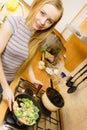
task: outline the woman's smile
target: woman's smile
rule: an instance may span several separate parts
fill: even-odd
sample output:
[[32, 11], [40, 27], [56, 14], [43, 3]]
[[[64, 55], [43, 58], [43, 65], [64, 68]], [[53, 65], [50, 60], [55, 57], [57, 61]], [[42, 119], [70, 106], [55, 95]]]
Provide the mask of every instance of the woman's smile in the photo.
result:
[[35, 28], [36, 30], [40, 30], [42, 27], [43, 26], [39, 23], [38, 22], [37, 20], [35, 23]]

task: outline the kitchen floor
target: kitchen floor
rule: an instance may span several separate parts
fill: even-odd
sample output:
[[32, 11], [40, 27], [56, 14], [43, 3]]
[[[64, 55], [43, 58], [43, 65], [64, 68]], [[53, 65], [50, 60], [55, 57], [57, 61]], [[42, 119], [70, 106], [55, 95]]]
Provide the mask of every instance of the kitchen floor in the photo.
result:
[[[64, 130], [87, 130], [87, 100], [86, 102], [87, 94], [87, 80], [86, 80], [80, 84], [76, 91], [74, 93], [70, 94], [67, 93], [68, 86], [67, 88], [66, 84], [65, 86], [67, 78], [70, 75], [74, 75], [74, 73], [76, 73], [79, 69], [80, 68], [85, 64], [87, 64], [87, 60], [86, 58], [85, 62], [81, 63], [81, 65], [71, 72], [71, 73], [66, 70], [62, 61], [60, 64], [60, 71], [62, 71], [66, 73], [67, 77], [64, 78], [61, 78], [59, 83], [58, 85], [58, 89], [63, 97], [65, 102], [65, 104], [63, 108], [62, 109], [62, 116], [63, 120]], [[83, 77], [82, 76], [78, 79], [81, 80]], [[83, 75], [86, 76], [87, 76], [87, 72]], [[87, 71], [87, 68], [86, 69]]]

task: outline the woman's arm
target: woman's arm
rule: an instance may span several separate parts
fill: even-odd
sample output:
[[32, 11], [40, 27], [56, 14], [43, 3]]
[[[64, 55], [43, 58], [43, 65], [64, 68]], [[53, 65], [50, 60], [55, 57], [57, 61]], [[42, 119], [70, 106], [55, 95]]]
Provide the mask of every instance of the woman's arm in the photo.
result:
[[7, 21], [5, 21], [0, 28], [0, 56], [1, 54], [6, 46], [6, 45], [12, 34], [12, 31], [10, 25]]
[[2, 61], [1, 60], [1, 56], [6, 46], [6, 45], [12, 34], [11, 28], [8, 22], [6, 20], [1, 27], [0, 30], [0, 76], [1, 74], [0, 79], [0, 84], [2, 85], [3, 91], [3, 99], [7, 100], [8, 102], [8, 104], [11, 111], [11, 104], [12, 100], [14, 100], [11, 89], [10, 88], [7, 82], [3, 69]]
[[12, 32], [9, 24], [6, 20], [1, 27], [0, 30], [0, 76], [1, 74], [0, 78], [0, 82], [4, 88], [7, 83], [3, 70], [1, 59], [1, 56], [6, 46], [6, 45], [12, 34]]
[[34, 74], [34, 72], [32, 66], [33, 65], [29, 65], [28, 70], [29, 77], [32, 83], [36, 84], [38, 86], [39, 85], [43, 85], [43, 83], [41, 81], [37, 80]]

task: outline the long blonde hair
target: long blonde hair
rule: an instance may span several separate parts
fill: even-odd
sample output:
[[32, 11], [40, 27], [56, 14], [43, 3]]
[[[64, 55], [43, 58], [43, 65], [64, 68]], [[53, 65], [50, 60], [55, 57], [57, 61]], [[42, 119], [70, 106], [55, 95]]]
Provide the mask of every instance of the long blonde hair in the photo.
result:
[[26, 23], [29, 24], [31, 23], [32, 19], [35, 15], [35, 13], [37, 13], [43, 5], [47, 4], [51, 4], [53, 5], [60, 11], [60, 15], [58, 20], [49, 28], [45, 30], [37, 31], [32, 35], [29, 41], [29, 55], [28, 57], [18, 70], [16, 76], [19, 76], [24, 72], [31, 62], [37, 51], [40, 47], [40, 44], [52, 31], [57, 22], [61, 19], [63, 12], [63, 8], [61, 0], [34, 0], [34, 1], [29, 11], [29, 14], [26, 20]]

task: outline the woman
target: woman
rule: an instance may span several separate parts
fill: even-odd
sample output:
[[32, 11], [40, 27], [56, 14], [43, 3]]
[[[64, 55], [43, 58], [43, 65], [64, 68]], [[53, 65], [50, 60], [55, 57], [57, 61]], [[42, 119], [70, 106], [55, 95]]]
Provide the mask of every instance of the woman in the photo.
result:
[[26, 20], [23, 18], [19, 16], [13, 16], [6, 19], [0, 30], [0, 73], [0, 83], [3, 89], [3, 99], [7, 101], [8, 103], [9, 108], [11, 111], [11, 105], [13, 101], [14, 103], [14, 96], [9, 86], [9, 84], [14, 78], [16, 73], [16, 77], [19, 77], [26, 68], [28, 68], [29, 75], [32, 82], [38, 84], [43, 84], [35, 78], [32, 68], [30, 64], [32, 61], [33, 57], [34, 57], [36, 52], [40, 47], [41, 42], [51, 33], [53, 29], [56, 24], [60, 19], [61, 18], [63, 13], [63, 9], [61, 0], [36, 0], [35, 3], [34, 1], [30, 10], [29, 15]]

